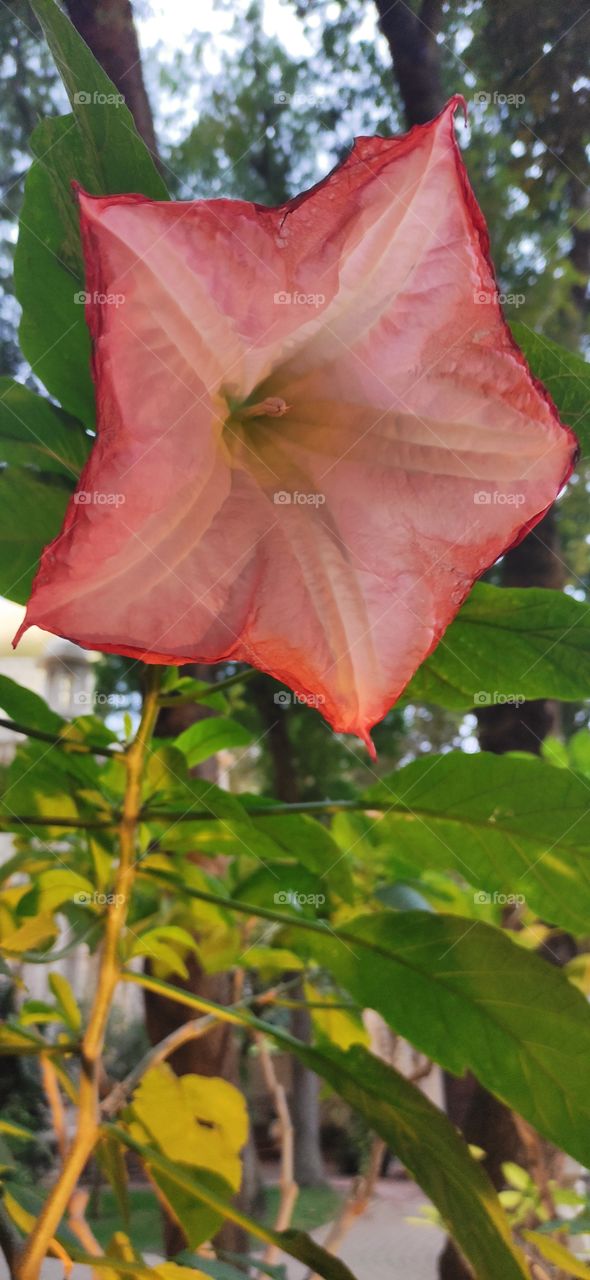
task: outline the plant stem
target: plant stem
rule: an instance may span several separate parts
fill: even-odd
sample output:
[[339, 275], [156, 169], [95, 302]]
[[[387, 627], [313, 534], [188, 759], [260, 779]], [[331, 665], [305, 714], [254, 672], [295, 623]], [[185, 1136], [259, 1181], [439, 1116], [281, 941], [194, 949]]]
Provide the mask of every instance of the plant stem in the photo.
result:
[[34, 739], [67, 749], [72, 753], [90, 754], [104, 756], [116, 755], [122, 756], [121, 750], [114, 746], [94, 744], [90, 741], [79, 741], [74, 738], [70, 738], [65, 734], [57, 735], [28, 726], [7, 718], [0, 717], [0, 725], [12, 731]]
[[[242, 805], [244, 813], [257, 820], [267, 817], [288, 816], [292, 814], [334, 815], [340, 812], [387, 812], [394, 807], [392, 799], [372, 800], [327, 800], [257, 806]], [[90, 819], [46, 815], [42, 817], [38, 815], [12, 815], [0, 818], [0, 830], [9, 830], [15, 825], [93, 829], [109, 829], [119, 825], [117, 818], [94, 821]], [[143, 810], [140, 816], [142, 822], [204, 822], [224, 821], [207, 809], [194, 810], [190, 805], [185, 811], [173, 810]]]
[[21, 1255], [16, 1271], [17, 1280], [37, 1280], [51, 1240], [57, 1230], [85, 1166], [96, 1144], [100, 1123], [99, 1100], [99, 1071], [105, 1033], [113, 995], [120, 974], [119, 941], [126, 919], [129, 899], [135, 872], [136, 832], [139, 819], [144, 761], [158, 711], [158, 692], [161, 674], [156, 666], [147, 669], [148, 685], [137, 735], [125, 754], [126, 787], [121, 820], [119, 862], [113, 897], [107, 916], [96, 991], [87, 1026], [82, 1041], [77, 1130], [63, 1163], [60, 1174], [47, 1199]]

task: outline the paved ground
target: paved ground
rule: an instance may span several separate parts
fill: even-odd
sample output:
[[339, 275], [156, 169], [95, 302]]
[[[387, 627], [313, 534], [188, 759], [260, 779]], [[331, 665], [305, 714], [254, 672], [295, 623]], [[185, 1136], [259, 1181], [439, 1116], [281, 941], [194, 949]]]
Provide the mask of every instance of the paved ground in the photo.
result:
[[[375, 1197], [366, 1213], [355, 1222], [342, 1244], [340, 1255], [350, 1268], [357, 1280], [437, 1280], [436, 1260], [444, 1238], [442, 1233], [431, 1227], [420, 1227], [407, 1222], [408, 1216], [416, 1216], [424, 1198], [413, 1184], [393, 1181], [380, 1181]], [[46, 1260], [42, 1273], [42, 1280], [63, 1280], [63, 1267], [57, 1260]], [[295, 1263], [288, 1263], [287, 1270], [289, 1280], [301, 1280], [308, 1270]], [[75, 1265], [71, 1274], [71, 1280], [91, 1280], [90, 1268]], [[328, 1228], [324, 1226], [313, 1233], [320, 1244], [325, 1237]], [[0, 1280], [8, 1280], [8, 1273], [0, 1261]]]
[[[444, 1233], [430, 1226], [417, 1226], [407, 1222], [408, 1217], [417, 1216], [421, 1205], [426, 1201], [424, 1195], [411, 1183], [381, 1180], [378, 1185], [376, 1194], [366, 1213], [356, 1221], [345, 1238], [338, 1254], [352, 1271], [357, 1280], [437, 1280], [437, 1258], [444, 1242]], [[288, 1280], [301, 1280], [306, 1270], [295, 1263], [288, 1263]], [[312, 1233], [314, 1237], [321, 1244], [327, 1233], [328, 1227], [323, 1227]]]

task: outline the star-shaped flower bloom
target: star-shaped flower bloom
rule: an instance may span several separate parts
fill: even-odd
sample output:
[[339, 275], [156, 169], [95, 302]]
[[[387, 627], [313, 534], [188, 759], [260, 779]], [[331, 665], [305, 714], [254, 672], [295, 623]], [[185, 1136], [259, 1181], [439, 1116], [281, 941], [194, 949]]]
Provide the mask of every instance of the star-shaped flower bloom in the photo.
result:
[[98, 437], [59, 536], [44, 552], [25, 620], [89, 647], [161, 662], [240, 660], [264, 669], [319, 708], [335, 729], [359, 734], [365, 741], [445, 630], [477, 577], [541, 518], [572, 469], [576, 443], [514, 343], [501, 313], [483, 218], [471, 191], [453, 131], [454, 98], [436, 120], [399, 138], [359, 138], [347, 160], [316, 187], [277, 209], [228, 199], [163, 204], [134, 195], [95, 198], [79, 193], [98, 408]]

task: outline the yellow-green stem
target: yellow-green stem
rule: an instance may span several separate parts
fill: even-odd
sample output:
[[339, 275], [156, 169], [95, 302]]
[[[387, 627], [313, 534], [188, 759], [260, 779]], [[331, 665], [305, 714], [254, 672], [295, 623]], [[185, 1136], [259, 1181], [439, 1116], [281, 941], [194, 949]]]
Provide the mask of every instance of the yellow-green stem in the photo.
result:
[[150, 666], [147, 670], [148, 685], [137, 735], [125, 754], [126, 788], [120, 825], [119, 860], [112, 900], [108, 910], [95, 996], [81, 1047], [81, 1067], [76, 1134], [64, 1160], [61, 1172], [48, 1196], [34, 1228], [25, 1245], [16, 1270], [17, 1280], [37, 1280], [51, 1241], [59, 1225], [85, 1166], [96, 1144], [99, 1131], [99, 1071], [105, 1033], [113, 996], [120, 974], [119, 941], [125, 922], [135, 873], [137, 824], [141, 807], [141, 790], [145, 757], [157, 716], [161, 669]]

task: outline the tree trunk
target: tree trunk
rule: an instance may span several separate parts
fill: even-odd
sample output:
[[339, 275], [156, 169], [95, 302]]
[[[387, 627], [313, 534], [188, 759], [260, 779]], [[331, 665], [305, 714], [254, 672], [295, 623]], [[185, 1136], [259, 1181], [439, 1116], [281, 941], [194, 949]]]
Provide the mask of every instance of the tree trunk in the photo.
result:
[[157, 162], [157, 148], [153, 117], [144, 82], [139, 45], [130, 0], [66, 0], [66, 6], [70, 19], [124, 99], [134, 118], [137, 130]]
[[[320, 1138], [320, 1079], [298, 1060], [293, 1059], [293, 1088], [290, 1106], [294, 1132], [294, 1178], [299, 1186], [314, 1187], [325, 1184], [325, 1177]], [[273, 795], [283, 803], [296, 803], [299, 798], [299, 789], [288, 726], [288, 714], [271, 702], [269, 680], [255, 678], [250, 685], [251, 696], [256, 706], [265, 731], [265, 736], [271, 760]], [[311, 1041], [312, 1029], [310, 1017], [306, 1009], [295, 1009], [292, 1014], [291, 1033], [308, 1045]], [[303, 986], [298, 984], [293, 993], [294, 999], [304, 999]], [[288, 979], [296, 976], [288, 973]]]
[[443, 12], [443, 0], [422, 0], [418, 13], [413, 12], [406, 0], [375, 0], [381, 30], [389, 45], [395, 75], [403, 103], [408, 126], [425, 123], [437, 116], [444, 106], [444, 96], [440, 74], [440, 59], [436, 36], [441, 27]]

